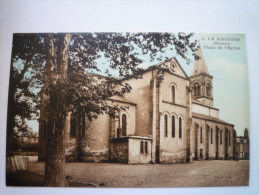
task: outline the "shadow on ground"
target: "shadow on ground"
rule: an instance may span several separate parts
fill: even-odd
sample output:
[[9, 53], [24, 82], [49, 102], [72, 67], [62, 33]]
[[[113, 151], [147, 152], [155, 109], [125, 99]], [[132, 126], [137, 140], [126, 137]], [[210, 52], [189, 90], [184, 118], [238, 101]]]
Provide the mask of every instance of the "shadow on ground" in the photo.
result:
[[[25, 171], [21, 171], [19, 172], [8, 174], [6, 176], [6, 186], [17, 186], [22, 187], [20, 186], [27, 187], [43, 187], [44, 185], [44, 176], [36, 173]], [[103, 185], [102, 183], [98, 185], [94, 184], [91, 184], [75, 182], [68, 181], [68, 186], [71, 187], [104, 187], [104, 183]]]
[[[249, 185], [249, 160], [235, 161], [212, 160], [210, 161], [196, 161], [192, 163], [180, 164], [142, 164], [136, 165], [107, 163], [82, 163], [74, 162], [65, 164], [65, 172], [69, 187], [131, 187], [193, 187], [226, 186], [245, 186]], [[45, 167], [44, 162], [30, 162], [28, 168], [28, 172], [22, 172], [11, 175], [7, 175], [7, 186], [43, 186], [44, 181]]]
[[45, 177], [39, 174], [26, 171], [19, 171], [21, 172], [11, 173], [6, 175], [6, 185], [9, 186], [43, 186], [44, 178]]

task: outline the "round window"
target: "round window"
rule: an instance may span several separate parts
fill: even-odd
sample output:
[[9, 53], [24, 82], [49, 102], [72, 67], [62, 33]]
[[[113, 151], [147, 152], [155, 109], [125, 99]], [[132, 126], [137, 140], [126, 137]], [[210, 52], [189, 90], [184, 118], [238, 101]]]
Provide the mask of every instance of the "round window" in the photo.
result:
[[172, 72], [174, 72], [176, 67], [176, 63], [175, 62], [171, 62], [169, 68]]

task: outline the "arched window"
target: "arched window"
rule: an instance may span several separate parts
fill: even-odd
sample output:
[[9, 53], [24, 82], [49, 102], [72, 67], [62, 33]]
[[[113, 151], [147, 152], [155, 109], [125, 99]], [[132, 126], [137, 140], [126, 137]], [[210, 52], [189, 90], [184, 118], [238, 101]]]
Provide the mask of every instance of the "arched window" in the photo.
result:
[[203, 141], [203, 129], [204, 128], [200, 127], [200, 143], [204, 142]]
[[194, 95], [195, 96], [199, 96], [200, 94], [200, 86], [197, 82], [196, 85], [195, 83], [193, 87]]
[[123, 114], [122, 117], [122, 136], [126, 136], [127, 126], [127, 118], [126, 114]]
[[201, 95], [200, 94], [200, 85], [198, 85], [197, 88], [197, 96]]
[[172, 103], [175, 103], [175, 86], [173, 85], [172, 84], [171, 91]]
[[211, 144], [213, 144], [213, 129], [211, 127]]
[[207, 96], [211, 96], [211, 87], [210, 83], [207, 83], [206, 86], [206, 94]]
[[179, 117], [179, 138], [182, 138], [182, 119], [183, 118]]
[[140, 143], [140, 153], [144, 153], [144, 142], [142, 140]]
[[231, 135], [229, 130], [228, 133], [228, 145], [231, 145]]
[[70, 126], [70, 137], [76, 137], [76, 125], [77, 127], [76, 122], [77, 124], [76, 116], [75, 115], [71, 115]]
[[168, 135], [168, 117], [166, 114], [164, 117], [164, 136], [167, 137]]
[[222, 130], [220, 130], [220, 144], [222, 144]]
[[145, 153], [148, 153], [148, 143], [149, 142], [145, 141]]
[[193, 87], [193, 95], [196, 96], [196, 83]]
[[173, 114], [172, 119], [172, 137], [175, 137], [175, 116]]

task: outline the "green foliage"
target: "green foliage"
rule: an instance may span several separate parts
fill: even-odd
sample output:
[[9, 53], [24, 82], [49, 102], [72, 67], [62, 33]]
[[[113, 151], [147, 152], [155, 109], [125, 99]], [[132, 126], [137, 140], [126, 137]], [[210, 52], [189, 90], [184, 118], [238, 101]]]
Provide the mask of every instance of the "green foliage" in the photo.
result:
[[[150, 60], [161, 59], [160, 55], [168, 49], [173, 50], [175, 49], [178, 54], [188, 61], [191, 60], [186, 57], [189, 51], [194, 52], [197, 46], [197, 41], [190, 42], [192, 34], [187, 34], [179, 33], [178, 36], [171, 33], [79, 33], [72, 34], [69, 49], [69, 57], [67, 77], [62, 79], [58, 79], [59, 69], [59, 54], [63, 38], [66, 34], [53, 34], [55, 56], [58, 57], [53, 62], [52, 73], [52, 77], [46, 77], [45, 83], [48, 83], [48, 88], [43, 92], [49, 96], [51, 92], [49, 108], [58, 112], [58, 113], [71, 111], [74, 112], [85, 112], [89, 120], [96, 117], [100, 114], [106, 113], [111, 114], [122, 109], [127, 109], [124, 107], [120, 107], [107, 103], [107, 99], [116, 96], [120, 96], [130, 91], [131, 87], [123, 81], [130, 77], [135, 78], [139, 78], [143, 71], [138, 65], [143, 62], [141, 58], [142, 55], [149, 55]], [[92, 71], [97, 73], [102, 71], [96, 62], [97, 59], [102, 57], [104, 53], [104, 57], [109, 64], [109, 69], [105, 70], [107, 77], [97, 75], [88, 73]], [[116, 70], [119, 75], [112, 75], [111, 70]]]
[[7, 152], [16, 148], [17, 147], [18, 137], [22, 135], [27, 135], [31, 133], [30, 129], [27, 124], [27, 120], [37, 119], [39, 113], [38, 108], [39, 102], [39, 98], [38, 93], [39, 89], [42, 85], [42, 79], [41, 75], [43, 74], [44, 66], [44, 61], [46, 50], [45, 45], [43, 41], [43, 36], [39, 34], [14, 34], [13, 38], [12, 61], [10, 71], [9, 94], [8, 108], [7, 131]]
[[[114, 104], [109, 99], [114, 96], [121, 96], [131, 91], [131, 86], [124, 81], [129, 78], [134, 79], [140, 78], [144, 70], [139, 66], [142, 62], [141, 55], [148, 55], [151, 60], [162, 60], [161, 54], [167, 50], [175, 50], [177, 54], [188, 61], [187, 55], [189, 51], [194, 52], [197, 48], [197, 41], [191, 42], [192, 34], [186, 34], [180, 33], [177, 35], [170, 33], [77, 33], [73, 34], [65, 33], [60, 33], [56, 34], [15, 34], [13, 41], [12, 66], [11, 64], [8, 110], [7, 141], [7, 156], [17, 142], [17, 137], [20, 133], [25, 134], [30, 132], [26, 121], [37, 117], [40, 108], [42, 119], [46, 118], [47, 138], [47, 146], [45, 180], [45, 186], [67, 186], [62, 169], [65, 161], [64, 138], [64, 131], [65, 117], [68, 112], [76, 113], [80, 116], [86, 116], [90, 121], [99, 115], [105, 113], [115, 117], [115, 113], [128, 108]], [[101, 70], [97, 60], [103, 58], [108, 62], [109, 66], [105, 70]], [[163, 67], [159, 70], [160, 74], [159, 79], [162, 80], [165, 69]], [[101, 76], [96, 73], [105, 72], [107, 76]], [[56, 168], [61, 166], [61, 170]]]
[[[15, 132], [26, 132], [29, 128], [26, 121], [37, 118], [39, 113], [39, 106], [47, 106], [49, 110], [54, 111], [63, 115], [68, 111], [85, 113], [89, 120], [96, 117], [100, 114], [107, 113], [111, 115], [122, 109], [128, 109], [125, 107], [119, 107], [106, 101], [114, 96], [120, 96], [130, 91], [131, 87], [123, 81], [128, 78], [140, 78], [144, 70], [138, 66], [142, 63], [141, 55], [148, 55], [151, 60], [161, 60], [161, 54], [167, 50], [173, 50], [188, 62], [187, 53], [196, 51], [197, 47], [197, 42], [191, 40], [193, 34], [151, 33], [77, 33], [71, 34], [71, 38], [69, 43], [67, 77], [57, 80], [63, 60], [61, 54], [64, 49], [62, 45], [66, 34], [59, 33], [57, 34], [51, 34], [53, 45], [53, 50], [54, 54], [53, 59], [48, 59], [48, 53], [50, 49], [48, 38], [50, 34], [14, 34], [13, 40], [12, 61], [10, 76], [9, 98], [8, 109], [8, 135], [14, 136]], [[101, 70], [96, 60], [103, 58], [109, 63], [109, 67], [105, 70]], [[47, 60], [52, 60], [51, 76], [48, 75], [46, 64]], [[50, 98], [48, 102], [40, 101], [40, 95], [44, 94]], [[105, 72], [107, 77], [96, 74]], [[117, 71], [115, 76], [111, 69]], [[49, 87], [42, 88], [43, 84]]]

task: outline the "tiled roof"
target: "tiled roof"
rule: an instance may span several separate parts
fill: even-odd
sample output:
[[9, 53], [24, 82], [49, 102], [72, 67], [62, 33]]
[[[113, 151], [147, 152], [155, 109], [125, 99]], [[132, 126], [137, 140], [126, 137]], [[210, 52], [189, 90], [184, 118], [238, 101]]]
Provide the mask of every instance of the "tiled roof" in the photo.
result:
[[211, 116], [201, 114], [193, 112], [192, 111], [192, 116], [196, 118], [204, 119], [210, 121], [221, 123], [229, 125], [232, 125], [233, 127], [233, 124], [227, 122]]
[[134, 105], [138, 105], [137, 104], [126, 99], [125, 97], [121, 96], [112, 96], [114, 97], [110, 98], [110, 100], [119, 102], [126, 103]]

